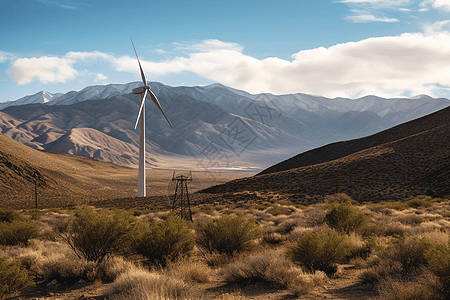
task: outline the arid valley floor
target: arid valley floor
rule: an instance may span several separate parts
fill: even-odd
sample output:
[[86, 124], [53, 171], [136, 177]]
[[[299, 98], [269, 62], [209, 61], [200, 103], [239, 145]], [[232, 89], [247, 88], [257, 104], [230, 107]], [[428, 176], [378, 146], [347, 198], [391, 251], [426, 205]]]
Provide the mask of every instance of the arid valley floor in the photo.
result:
[[[180, 222], [170, 216], [173, 170], [148, 170], [148, 198], [135, 198], [137, 170], [92, 159], [32, 149], [5, 136], [0, 136], [0, 204], [2, 208], [0, 212], [0, 255], [20, 262], [34, 278], [35, 285], [12, 297], [34, 299], [324, 299], [448, 299], [450, 271], [450, 194], [448, 137], [450, 133], [449, 108], [365, 138], [331, 144], [299, 155], [257, 174], [224, 172], [220, 173], [194, 172], [191, 192], [193, 224]], [[107, 253], [104, 260], [96, 261], [74, 246], [74, 239], [88, 232], [99, 238], [91, 243], [101, 242], [121, 227], [128, 229], [119, 239], [123, 244]], [[158, 254], [147, 254], [162, 245], [164, 249], [185, 249], [156, 263], [151, 261]], [[27, 235], [17, 228], [31, 228], [32, 234], [21, 241], [8, 238], [8, 232], [17, 232], [17, 237]], [[37, 175], [38, 209], [35, 209], [35, 179]], [[237, 241], [243, 241], [242, 247], [227, 251]], [[138, 242], [146, 239], [145, 247], [138, 248]], [[222, 240], [222, 248], [212, 245]]]

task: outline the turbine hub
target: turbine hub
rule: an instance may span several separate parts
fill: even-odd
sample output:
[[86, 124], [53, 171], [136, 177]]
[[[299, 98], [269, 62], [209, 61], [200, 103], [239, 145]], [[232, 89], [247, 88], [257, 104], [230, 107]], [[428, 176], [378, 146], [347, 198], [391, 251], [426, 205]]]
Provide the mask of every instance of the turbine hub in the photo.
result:
[[133, 94], [143, 94], [147, 88], [148, 91], [149, 87], [147, 86], [141, 86], [143, 87], [136, 88], [132, 90]]

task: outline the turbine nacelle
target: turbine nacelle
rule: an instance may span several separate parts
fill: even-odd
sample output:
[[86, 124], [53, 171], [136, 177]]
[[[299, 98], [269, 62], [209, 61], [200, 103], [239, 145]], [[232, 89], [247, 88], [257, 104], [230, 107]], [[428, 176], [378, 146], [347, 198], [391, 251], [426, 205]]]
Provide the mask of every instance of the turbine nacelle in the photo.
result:
[[133, 94], [142, 94], [146, 91], [144, 90], [148, 90], [151, 88], [148, 86], [144, 86], [142, 87], [136, 88], [132, 90]]

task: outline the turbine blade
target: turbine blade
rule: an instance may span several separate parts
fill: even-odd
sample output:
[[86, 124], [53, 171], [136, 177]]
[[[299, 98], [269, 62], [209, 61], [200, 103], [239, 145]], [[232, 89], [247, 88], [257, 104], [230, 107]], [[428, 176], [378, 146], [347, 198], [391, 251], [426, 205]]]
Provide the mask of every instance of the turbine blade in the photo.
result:
[[136, 130], [141, 114], [142, 110], [144, 106], [145, 100], [145, 98], [147, 94], [147, 88], [143, 94], [141, 94], [141, 103], [138, 115], [137, 114], [137, 119], [135, 124], [135, 128]]
[[130, 38], [132, 43], [135, 54], [138, 61], [139, 66], [142, 80], [143, 80], [144, 86], [147, 86], [147, 82], [145, 76], [145, 75], [141, 66], [140, 61], [133, 42], [131, 38]]
[[150, 96], [153, 101], [157, 106], [162, 113], [169, 124], [172, 129], [173, 127], [167, 117], [163, 111], [161, 106], [158, 100], [154, 94], [151, 90], [149, 90]]

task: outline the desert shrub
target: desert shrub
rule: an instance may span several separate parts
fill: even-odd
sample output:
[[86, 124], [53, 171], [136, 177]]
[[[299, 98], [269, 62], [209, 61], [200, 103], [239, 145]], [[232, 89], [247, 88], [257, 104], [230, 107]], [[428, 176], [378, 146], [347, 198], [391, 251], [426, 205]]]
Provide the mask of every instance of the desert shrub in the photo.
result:
[[114, 282], [120, 275], [136, 268], [136, 266], [133, 262], [126, 259], [121, 256], [110, 256], [95, 268], [93, 269], [91, 274], [88, 274], [87, 280], [94, 281], [92, 280], [100, 279], [104, 282], [109, 283]]
[[377, 289], [379, 296], [377, 299], [384, 300], [424, 300], [433, 299], [433, 289], [429, 286], [427, 278], [419, 278], [415, 280], [410, 281], [404, 280], [399, 280], [390, 278], [386, 280], [382, 280], [377, 286], [376, 290]]
[[267, 251], [267, 252], [247, 257], [243, 257], [239, 260], [225, 267], [223, 273], [226, 283], [246, 285], [253, 283], [262, 283], [275, 285], [284, 288], [295, 289], [295, 294], [307, 294], [316, 286], [323, 282], [326, 276], [323, 272], [317, 272], [317, 274], [305, 274], [302, 269], [297, 267], [281, 253], [276, 251]]
[[428, 249], [425, 244], [410, 238], [401, 238], [395, 243], [394, 247], [388, 248], [383, 252], [379, 256], [380, 258], [400, 263], [401, 267], [401, 275], [405, 276], [410, 274], [417, 270], [422, 266], [424, 266], [427, 262], [425, 256], [425, 254]]
[[265, 232], [263, 237], [262, 240], [265, 243], [271, 245], [277, 245], [285, 241], [286, 239], [286, 237], [285, 237], [279, 233], [275, 232]]
[[372, 261], [373, 266], [362, 272], [359, 277], [361, 283], [366, 284], [377, 284], [382, 281], [392, 277], [396, 278], [400, 277], [399, 275], [402, 271], [402, 267], [400, 263], [394, 261], [383, 259], [379, 259], [374, 262]]
[[271, 208], [267, 209], [267, 211], [266, 212], [274, 216], [277, 216], [286, 214], [285, 212], [280, 209], [280, 206], [275, 204]]
[[89, 262], [76, 256], [70, 247], [65, 243], [49, 241], [33, 240], [29, 247], [23, 248], [9, 248], [6, 254], [16, 260], [20, 261], [29, 272], [45, 282], [50, 282], [55, 279], [59, 282], [74, 283], [82, 279], [86, 281], [94, 281], [99, 279], [105, 282], [111, 282], [121, 273], [128, 269], [133, 264], [116, 255], [103, 260], [101, 264], [97, 265], [93, 262]]
[[325, 220], [326, 212], [322, 209], [314, 207], [308, 207], [303, 211], [304, 215], [304, 220], [306, 224], [304, 224], [308, 227], [320, 226], [320, 225], [324, 224]]
[[438, 284], [436, 287], [436, 299], [450, 299], [450, 247], [443, 247], [439, 248], [433, 247], [430, 251], [426, 253], [426, 258], [430, 268], [433, 272], [438, 278]]
[[30, 209], [32, 210], [28, 210], [24, 211], [24, 214], [27, 215], [32, 216], [30, 217], [34, 220], [39, 220], [42, 215], [45, 215], [46, 212], [44, 210], [34, 209]]
[[369, 257], [370, 254], [379, 249], [379, 247], [377, 243], [376, 237], [371, 237], [359, 243], [352, 243], [354, 244], [351, 249], [350, 253], [349, 258], [357, 258], [357, 257], [365, 259]]
[[409, 238], [401, 237], [392, 246], [379, 253], [378, 258], [374, 261], [372, 267], [361, 274], [360, 278], [363, 283], [379, 283], [383, 281], [393, 279], [402, 280], [417, 274], [420, 273], [423, 268], [427, 263], [425, 256], [428, 249], [426, 245], [422, 242]]
[[214, 215], [212, 214], [216, 211], [209, 205], [202, 205], [204, 206], [199, 206], [193, 209], [192, 210], [192, 214], [196, 214], [200, 212], [202, 212], [209, 215]]
[[294, 261], [295, 261], [306, 267], [308, 271], [313, 272], [317, 270], [323, 271], [328, 275], [334, 274], [337, 270], [337, 264], [350, 254], [351, 246], [347, 240], [345, 235], [332, 231], [324, 231], [321, 233], [316, 233], [308, 232], [298, 239], [296, 244], [290, 249]]
[[115, 253], [120, 253], [127, 248], [128, 241], [127, 236], [131, 229], [131, 223], [128, 215], [118, 211], [114, 214], [97, 212], [93, 209], [89, 208], [85, 208], [77, 211], [71, 221], [64, 221], [60, 220], [55, 229], [58, 234], [71, 248], [79, 258], [99, 264], [108, 256]]
[[147, 263], [154, 264], [162, 266], [166, 266], [168, 262], [173, 261], [183, 256], [189, 255], [195, 245], [190, 223], [181, 219], [172, 216], [168, 216], [165, 221], [160, 221], [149, 223], [142, 223], [137, 226], [132, 238], [132, 248], [135, 253], [142, 255]]
[[206, 283], [211, 281], [212, 271], [204, 261], [192, 261], [184, 260], [182, 261], [178, 261], [169, 263], [165, 272], [166, 275], [173, 278], [179, 278], [186, 282]]
[[396, 201], [388, 201], [384, 202], [385, 201], [378, 203], [379, 208], [380, 207], [387, 208], [399, 211], [405, 210], [407, 207], [407, 206], [404, 202]]
[[366, 238], [369, 238], [375, 236], [379, 236], [383, 234], [384, 232], [383, 228], [378, 224], [374, 222], [370, 221], [367, 223], [358, 228], [357, 232], [362, 236]]
[[34, 286], [35, 284], [33, 280], [34, 277], [29, 275], [28, 271], [22, 267], [20, 261], [8, 261], [8, 257], [0, 257], [0, 298], [3, 298], [4, 296], [13, 294], [19, 292], [28, 287]]
[[425, 221], [423, 218], [414, 214], [409, 214], [398, 218], [398, 222], [399, 221], [404, 224], [411, 225], [419, 225]]
[[404, 203], [409, 207], [415, 208], [424, 207], [429, 207], [433, 205], [433, 204], [430, 200], [422, 198], [416, 198], [409, 200]]
[[21, 219], [19, 212], [16, 212], [18, 211], [12, 209], [0, 208], [0, 222], [8, 222], [8, 223]]
[[336, 194], [326, 195], [323, 200], [324, 203], [329, 203], [327, 204], [334, 203], [338, 203], [342, 204], [346, 203], [351, 204], [352, 202], [356, 202], [351, 197], [344, 193], [338, 193]]
[[342, 231], [347, 233], [356, 231], [364, 225], [369, 221], [368, 217], [362, 212], [354, 208], [349, 202], [341, 204], [334, 206], [326, 215], [325, 219], [328, 225], [338, 231]]
[[0, 222], [0, 245], [19, 245], [24, 246], [28, 244], [29, 240], [37, 236], [39, 230], [39, 226], [35, 223], [18, 219], [14, 219], [10, 222]]
[[255, 209], [262, 211], [272, 206], [271, 205], [270, 203], [262, 203], [264, 204], [260, 204], [256, 206], [255, 205]]
[[382, 229], [384, 235], [389, 236], [401, 236], [405, 235], [410, 227], [397, 221], [393, 221], [395, 222], [386, 222], [386, 223], [381, 226], [383, 226]]
[[196, 231], [196, 239], [197, 245], [210, 253], [221, 253], [229, 255], [251, 249], [255, 239], [262, 237], [263, 231], [259, 226], [255, 225], [254, 221], [245, 219], [243, 216], [234, 217], [230, 216], [223, 216], [221, 218], [209, 221], [205, 224], [199, 224]]

